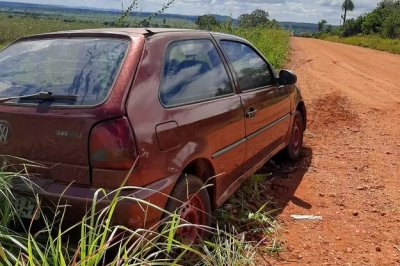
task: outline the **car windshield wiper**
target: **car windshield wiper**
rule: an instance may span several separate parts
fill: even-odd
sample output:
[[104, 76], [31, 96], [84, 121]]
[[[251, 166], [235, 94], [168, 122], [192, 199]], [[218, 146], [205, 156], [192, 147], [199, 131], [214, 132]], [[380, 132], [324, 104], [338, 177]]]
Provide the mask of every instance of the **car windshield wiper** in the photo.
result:
[[78, 97], [77, 95], [61, 95], [55, 94], [51, 92], [38, 92], [38, 93], [27, 95], [17, 96], [13, 96], [4, 98], [0, 98], [0, 103], [2, 103], [13, 100], [51, 100], [70, 101], [75, 101], [79, 98]]

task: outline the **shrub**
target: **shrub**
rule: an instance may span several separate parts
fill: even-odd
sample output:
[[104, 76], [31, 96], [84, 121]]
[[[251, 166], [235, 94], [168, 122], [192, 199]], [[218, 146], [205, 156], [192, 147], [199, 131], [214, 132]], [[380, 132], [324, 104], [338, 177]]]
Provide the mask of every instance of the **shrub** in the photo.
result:
[[392, 38], [400, 37], [400, 8], [395, 12], [394, 12], [387, 17], [386, 18], [384, 21], [383, 26], [383, 32], [382, 30], [383, 35], [387, 37]]
[[368, 35], [368, 34], [372, 34], [380, 32], [382, 24], [382, 20], [378, 13], [376, 12], [372, 12], [365, 17], [364, 21], [361, 25], [362, 33]]
[[345, 37], [356, 35], [362, 32], [362, 25], [364, 22], [365, 17], [361, 16], [356, 19], [350, 19], [346, 21], [342, 28], [342, 36]]

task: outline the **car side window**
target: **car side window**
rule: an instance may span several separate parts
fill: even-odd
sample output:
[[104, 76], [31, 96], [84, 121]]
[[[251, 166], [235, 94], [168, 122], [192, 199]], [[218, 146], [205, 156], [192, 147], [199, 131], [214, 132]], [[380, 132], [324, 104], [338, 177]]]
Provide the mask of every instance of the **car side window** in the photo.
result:
[[163, 75], [160, 96], [161, 102], [166, 106], [172, 106], [212, 99], [233, 93], [233, 87], [223, 63], [214, 45], [210, 40], [204, 39], [198, 40], [189, 40], [174, 42], [169, 45], [166, 52], [164, 63]]
[[254, 49], [247, 45], [243, 43], [232, 41], [221, 41], [223, 47], [231, 62], [236, 73], [241, 90], [244, 91], [265, 87], [273, 84], [274, 80], [267, 63], [265, 61]]

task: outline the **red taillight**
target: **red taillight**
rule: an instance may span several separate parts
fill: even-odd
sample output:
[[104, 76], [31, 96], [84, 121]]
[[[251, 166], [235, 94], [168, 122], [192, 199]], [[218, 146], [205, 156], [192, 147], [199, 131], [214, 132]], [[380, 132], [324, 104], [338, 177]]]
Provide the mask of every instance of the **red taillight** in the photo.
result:
[[93, 128], [90, 137], [89, 149], [90, 155], [90, 163], [93, 168], [110, 169], [130, 169], [135, 161], [136, 155], [135, 143], [132, 131], [126, 118], [121, 118], [113, 120], [100, 123]]

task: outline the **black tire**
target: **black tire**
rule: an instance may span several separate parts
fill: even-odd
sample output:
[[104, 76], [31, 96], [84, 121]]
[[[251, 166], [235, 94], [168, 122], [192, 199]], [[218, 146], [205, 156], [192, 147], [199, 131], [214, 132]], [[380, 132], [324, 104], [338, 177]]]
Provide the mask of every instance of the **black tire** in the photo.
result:
[[291, 134], [288, 146], [286, 148], [286, 154], [288, 158], [292, 161], [296, 161], [300, 158], [303, 142], [303, 138], [304, 128], [302, 114], [298, 111], [295, 112], [291, 130]]
[[[176, 184], [170, 196], [165, 209], [171, 213], [177, 211], [181, 218], [181, 223], [188, 223], [201, 225], [192, 227], [188, 226], [178, 229], [176, 234], [177, 238], [186, 243], [190, 243], [197, 242], [207, 236], [206, 231], [200, 228], [209, 227], [211, 224], [211, 207], [210, 198], [207, 190], [204, 186], [203, 180], [193, 175], [183, 175]], [[168, 220], [168, 216], [164, 218]], [[190, 230], [194, 230], [193, 232], [189, 232]], [[184, 236], [187, 232], [188, 236]]]

